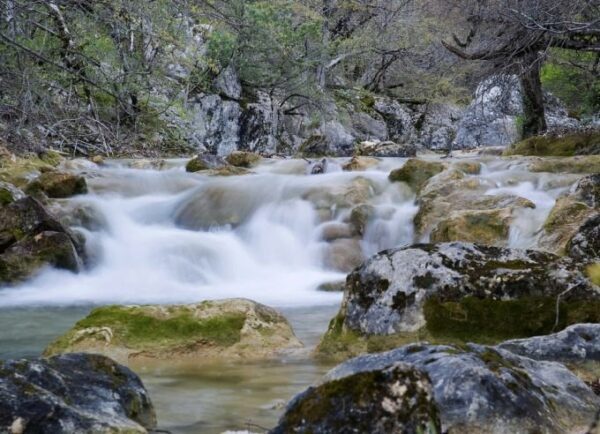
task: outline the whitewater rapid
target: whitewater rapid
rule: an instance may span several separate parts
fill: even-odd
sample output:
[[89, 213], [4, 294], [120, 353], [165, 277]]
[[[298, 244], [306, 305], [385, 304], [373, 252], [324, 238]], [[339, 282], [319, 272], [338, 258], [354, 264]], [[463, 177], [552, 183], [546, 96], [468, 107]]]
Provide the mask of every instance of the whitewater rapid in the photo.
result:
[[[49, 269], [30, 281], [17, 287], [0, 289], [0, 307], [47, 305], [78, 305], [122, 303], [188, 303], [211, 299], [243, 297], [277, 307], [303, 307], [340, 303], [341, 294], [317, 290], [320, 285], [344, 280], [346, 274], [327, 268], [325, 258], [327, 243], [322, 240], [323, 216], [307, 196], [324, 189], [343, 188], [358, 178], [367, 178], [375, 188], [369, 204], [375, 207], [375, 216], [367, 227], [361, 245], [365, 258], [385, 248], [405, 246], [419, 240], [414, 240], [413, 218], [418, 210], [414, 196], [406, 186], [387, 181], [389, 171], [402, 165], [404, 160], [390, 159], [365, 172], [343, 172], [338, 164], [332, 161], [326, 174], [314, 176], [306, 175], [306, 163], [300, 160], [269, 161], [258, 167], [255, 174], [221, 178], [184, 173], [183, 161], [173, 161], [167, 171], [130, 169], [124, 162], [111, 162], [104, 168], [81, 167], [88, 177], [90, 194], [65, 201], [59, 205], [75, 213], [84, 208], [93, 224], [73, 228], [86, 236], [89, 261], [87, 269], [80, 273]], [[553, 176], [528, 173], [524, 165], [501, 162], [487, 162], [479, 177], [491, 184], [487, 194], [510, 193], [527, 198], [536, 204], [536, 209], [522, 211], [511, 228], [509, 245], [513, 247], [535, 247], [538, 232], [559, 194], [567, 188], [564, 184], [552, 187]], [[331, 220], [340, 222], [348, 216], [350, 209], [339, 209], [331, 203]]]

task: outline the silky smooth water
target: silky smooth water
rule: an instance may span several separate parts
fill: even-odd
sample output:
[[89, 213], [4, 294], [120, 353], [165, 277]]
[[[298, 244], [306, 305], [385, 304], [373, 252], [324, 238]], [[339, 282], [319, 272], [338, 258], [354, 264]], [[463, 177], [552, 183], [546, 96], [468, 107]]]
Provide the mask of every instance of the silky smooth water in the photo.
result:
[[[116, 303], [187, 303], [240, 296], [278, 308], [287, 316], [307, 350], [262, 363], [227, 362], [184, 370], [149, 370], [140, 372], [157, 408], [160, 427], [176, 433], [218, 433], [228, 429], [249, 429], [273, 426], [282, 411], [282, 403], [317, 380], [330, 366], [317, 363], [309, 355], [338, 309], [342, 294], [318, 291], [321, 284], [343, 280], [346, 275], [326, 267], [327, 244], [321, 238], [326, 219], [342, 222], [351, 210], [339, 204], [339, 198], [358, 177], [371, 181], [369, 204], [374, 207], [375, 215], [367, 226], [361, 245], [366, 257], [386, 248], [404, 246], [416, 242], [412, 221], [418, 209], [413, 193], [403, 184], [391, 184], [387, 178], [389, 171], [404, 164], [402, 159], [384, 159], [379, 166], [364, 172], [349, 173], [341, 171], [342, 160], [331, 162], [325, 175], [307, 176], [307, 163], [301, 160], [266, 160], [252, 175], [218, 178], [185, 173], [182, 161], [170, 161], [167, 171], [128, 169], [124, 161], [110, 162], [101, 169], [83, 163], [79, 167], [87, 176], [91, 194], [56, 203], [56, 207], [84, 217], [72, 220], [87, 241], [89, 266], [79, 274], [50, 269], [18, 287], [0, 289], [0, 358], [37, 357], [46, 345], [87, 314], [93, 306]], [[511, 227], [509, 245], [513, 247], [537, 247], [540, 230], [557, 197], [575, 183], [578, 177], [530, 173], [524, 161], [486, 158], [479, 178], [489, 187], [485, 194], [514, 194], [531, 200], [537, 208], [520, 211]]]

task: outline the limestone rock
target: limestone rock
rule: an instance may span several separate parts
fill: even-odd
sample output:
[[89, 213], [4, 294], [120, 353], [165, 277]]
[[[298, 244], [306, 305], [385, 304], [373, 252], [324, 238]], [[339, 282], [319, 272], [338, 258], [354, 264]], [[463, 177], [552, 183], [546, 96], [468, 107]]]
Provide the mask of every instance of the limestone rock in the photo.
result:
[[431, 162], [422, 160], [412, 159], [406, 162], [404, 166], [391, 172], [389, 178], [391, 182], [405, 182], [416, 191], [420, 191], [425, 185], [428, 180], [434, 176], [440, 173], [444, 170], [444, 164], [437, 162]]
[[68, 354], [46, 359], [0, 361], [0, 431], [14, 434], [39, 432], [60, 434], [83, 433], [146, 433], [156, 427], [156, 418], [154, 409], [147, 392], [138, 376], [128, 369], [103, 356], [80, 354]]
[[26, 187], [26, 191], [30, 194], [34, 195], [39, 192], [43, 193], [50, 198], [67, 198], [76, 195], [88, 193], [87, 183], [83, 176], [70, 173], [52, 171], [43, 173]]
[[191, 305], [117, 306], [100, 307], [92, 311], [89, 316], [78, 322], [73, 328], [50, 345], [45, 351], [46, 356], [75, 351], [106, 355], [123, 364], [132, 365], [146, 361], [160, 364], [193, 363], [230, 358], [255, 359], [268, 358], [282, 351], [302, 347], [286, 319], [273, 309], [246, 299], [227, 299], [229, 300], [209, 301]]

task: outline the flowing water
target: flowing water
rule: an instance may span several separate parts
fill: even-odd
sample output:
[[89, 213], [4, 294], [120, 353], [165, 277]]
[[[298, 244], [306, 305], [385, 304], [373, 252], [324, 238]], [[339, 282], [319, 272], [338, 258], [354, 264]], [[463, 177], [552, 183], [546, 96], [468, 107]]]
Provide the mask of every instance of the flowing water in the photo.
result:
[[[175, 433], [218, 433], [228, 429], [249, 429], [272, 426], [281, 412], [281, 403], [317, 380], [330, 366], [318, 364], [309, 355], [339, 307], [341, 294], [317, 290], [320, 285], [343, 280], [346, 275], [329, 267], [329, 244], [323, 240], [327, 225], [346, 221], [354, 204], [367, 200], [375, 211], [359, 245], [366, 257], [386, 248], [408, 245], [415, 241], [412, 221], [417, 211], [414, 194], [403, 184], [392, 184], [386, 179], [390, 170], [404, 164], [402, 159], [387, 159], [366, 172], [342, 172], [342, 160], [329, 164], [327, 174], [308, 177], [306, 163], [300, 160], [268, 160], [251, 175], [220, 178], [184, 173], [184, 161], [169, 161], [169, 168], [163, 171], [130, 169], [123, 160], [111, 162], [101, 169], [83, 164], [78, 168], [87, 175], [91, 193], [56, 204], [74, 228], [86, 237], [89, 262], [85, 271], [79, 274], [48, 269], [34, 279], [15, 288], [0, 289], [0, 358], [29, 357], [39, 355], [43, 348], [96, 305], [119, 303], [188, 303], [211, 299], [244, 297], [278, 308], [288, 317], [307, 351], [264, 363], [223, 363], [182, 372], [149, 370], [141, 373], [157, 407], [160, 426]], [[536, 247], [540, 230], [557, 197], [575, 182], [577, 177], [529, 173], [526, 163], [515, 160], [486, 159], [481, 175], [473, 175], [489, 186], [485, 195], [511, 194], [530, 199], [537, 208], [519, 210], [510, 231], [510, 247]]]

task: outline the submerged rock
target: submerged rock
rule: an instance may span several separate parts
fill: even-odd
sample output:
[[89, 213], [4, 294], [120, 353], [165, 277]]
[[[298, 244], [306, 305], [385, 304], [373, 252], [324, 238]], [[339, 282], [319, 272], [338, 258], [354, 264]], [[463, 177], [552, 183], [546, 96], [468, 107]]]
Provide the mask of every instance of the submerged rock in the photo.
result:
[[391, 172], [388, 179], [392, 182], [405, 182], [414, 190], [418, 192], [424, 187], [428, 180], [444, 170], [444, 164], [437, 162], [431, 162], [422, 160], [412, 159], [406, 162], [404, 166]]
[[310, 388], [294, 398], [287, 408], [277, 427], [269, 432], [272, 434], [300, 433], [307, 434], [357, 433], [384, 434], [394, 433], [411, 434], [436, 434], [441, 432], [438, 410], [432, 395], [432, 386], [427, 375], [407, 365], [399, 363], [384, 369], [360, 372]]
[[80, 194], [85, 194], [89, 191], [84, 176], [68, 173], [52, 171], [43, 173], [26, 187], [26, 191], [30, 194], [35, 195], [38, 193], [43, 193], [50, 198], [66, 198]]
[[287, 320], [272, 308], [244, 299], [229, 299], [188, 305], [148, 306], [111, 306], [98, 308], [92, 311], [89, 316], [78, 322], [73, 328], [50, 345], [45, 351], [46, 356], [73, 351], [104, 354], [125, 365], [151, 361], [171, 365], [178, 362], [196, 363], [210, 360], [235, 358], [252, 359], [268, 358], [282, 351], [302, 347]]
[[42, 268], [49, 265], [74, 271], [78, 271], [80, 262], [76, 248], [77, 241], [37, 200], [27, 197], [0, 208], [0, 283], [14, 283], [31, 277]]
[[0, 432], [15, 433], [42, 433], [69, 434], [77, 432], [82, 433], [145, 433], [156, 427], [156, 418], [154, 409], [147, 392], [139, 378], [133, 372], [105, 357], [98, 355], [76, 354], [68, 354], [46, 359], [22, 360], [0, 362]]
[[129, 163], [128, 166], [129, 168], [141, 170], [163, 170], [166, 164], [166, 161], [161, 159], [155, 159], [151, 160], [147, 159], [142, 159], [140, 160], [136, 160]]
[[[545, 334], [579, 322], [600, 322], [600, 288], [590, 283], [571, 261], [543, 252], [501, 248], [463, 243], [447, 243], [436, 245], [421, 245], [385, 251], [372, 257], [348, 276], [341, 310], [331, 323], [317, 350], [320, 355], [337, 357], [392, 348], [400, 344], [427, 338], [437, 342], [498, 342], [505, 339]], [[557, 298], [560, 294], [558, 318], [556, 314]]]
[[342, 166], [344, 171], [365, 171], [371, 168], [375, 167], [379, 164], [379, 160], [375, 158], [369, 157], [358, 156], [354, 156], [352, 159]]
[[[517, 355], [505, 350], [492, 347], [470, 344], [464, 347], [413, 344], [384, 353], [355, 358], [333, 369], [326, 376], [329, 385], [344, 379], [350, 379], [361, 373], [383, 372], [400, 362], [428, 375], [433, 386], [433, 399], [438, 408], [441, 422], [441, 432], [452, 434], [466, 433], [473, 434], [522, 434], [540, 432], [557, 434], [585, 432], [593, 421], [600, 404], [600, 397], [596, 396], [588, 386], [561, 364], [535, 360]], [[339, 390], [338, 395], [345, 395], [350, 388]]]

